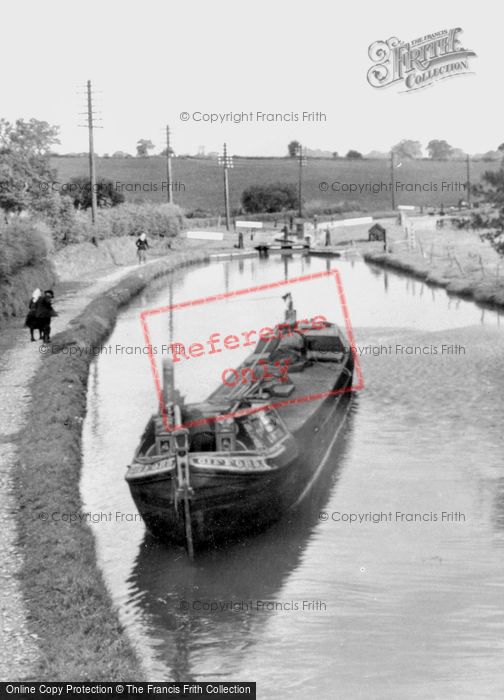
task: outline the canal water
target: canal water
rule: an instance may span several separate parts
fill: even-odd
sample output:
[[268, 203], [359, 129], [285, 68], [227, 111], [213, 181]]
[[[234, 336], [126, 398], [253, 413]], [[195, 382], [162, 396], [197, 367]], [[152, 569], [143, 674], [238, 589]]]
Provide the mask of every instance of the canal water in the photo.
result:
[[[83, 436], [82, 498], [88, 511], [105, 580], [151, 680], [214, 680], [257, 681], [259, 699], [350, 698], [504, 698], [504, 564], [504, 434], [504, 317], [403, 276], [354, 261], [270, 257], [216, 262], [183, 270], [153, 286], [123, 311], [111, 336], [92, 363]], [[261, 535], [225, 549], [202, 554], [191, 564], [183, 551], [163, 546], [148, 535], [137, 515], [124, 476], [149, 415], [157, 410], [157, 397], [140, 317], [142, 311], [157, 309], [146, 321], [156, 367], [170, 343], [205, 343], [213, 332], [237, 334], [267, 326], [283, 317], [285, 291], [291, 291], [300, 319], [320, 315], [343, 324], [345, 299], [365, 387], [355, 392], [343, 434], [337, 441], [319, 481], [297, 511]], [[237, 349], [176, 362], [176, 384], [188, 400], [203, 399], [217, 384], [224, 368], [236, 366], [249, 350], [242, 342]], [[262, 285], [262, 289], [199, 304], [179, 304]], [[315, 276], [334, 267], [339, 271], [345, 298], [338, 295], [334, 275]], [[313, 275], [285, 286], [281, 281]]]

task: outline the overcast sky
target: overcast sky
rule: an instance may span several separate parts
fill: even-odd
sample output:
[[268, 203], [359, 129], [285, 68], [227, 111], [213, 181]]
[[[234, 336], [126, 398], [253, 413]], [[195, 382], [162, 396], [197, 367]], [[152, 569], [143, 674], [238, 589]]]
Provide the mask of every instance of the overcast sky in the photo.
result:
[[[201, 0], [88, 1], [84, 2], [26, 0], [2, 6], [1, 72], [1, 115], [10, 120], [34, 117], [61, 126], [61, 152], [84, 151], [87, 147], [86, 130], [78, 127], [84, 106], [83, 84], [90, 78], [97, 90], [96, 107], [101, 113], [103, 129], [96, 133], [96, 152], [134, 151], [138, 138], [149, 138], [161, 151], [166, 123], [172, 127], [174, 149], [179, 153], [195, 153], [202, 144], [207, 151], [218, 150], [226, 140], [232, 153], [251, 155], [285, 155], [287, 142], [295, 138], [308, 147], [345, 153], [349, 149], [386, 151], [402, 138], [417, 139], [424, 145], [432, 138], [441, 138], [471, 153], [495, 149], [504, 139], [504, 123], [502, 113], [502, 27], [498, 3], [428, 0], [419, 4], [400, 2], [273, 1]], [[433, 87], [403, 94], [394, 86], [375, 90], [365, 78], [371, 64], [367, 48], [375, 41], [395, 36], [407, 41], [451, 27], [462, 27], [462, 45], [478, 54], [469, 61], [474, 74], [438, 81]], [[246, 112], [296, 113], [318, 111], [326, 113], [326, 123], [207, 124], [179, 118], [182, 111], [207, 113]]]

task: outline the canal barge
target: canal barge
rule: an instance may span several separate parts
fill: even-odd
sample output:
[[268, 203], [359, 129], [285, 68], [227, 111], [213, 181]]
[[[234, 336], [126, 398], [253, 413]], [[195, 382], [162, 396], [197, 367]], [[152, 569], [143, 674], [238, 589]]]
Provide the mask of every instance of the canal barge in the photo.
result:
[[254, 350], [235, 371], [237, 376], [250, 377], [250, 381], [232, 386], [223, 383], [203, 402], [186, 404], [173, 385], [173, 364], [168, 359], [163, 367], [163, 398], [159, 413], [150, 418], [125, 477], [136, 505], [149, 531], [155, 536], [167, 542], [185, 546], [191, 558], [197, 548], [226, 544], [266, 528], [303, 500], [316, 480], [343, 425], [349, 405], [353, 374], [353, 354], [345, 335], [335, 324], [322, 319], [297, 322], [291, 302], [284, 322], [278, 324], [269, 338], [260, 339]]

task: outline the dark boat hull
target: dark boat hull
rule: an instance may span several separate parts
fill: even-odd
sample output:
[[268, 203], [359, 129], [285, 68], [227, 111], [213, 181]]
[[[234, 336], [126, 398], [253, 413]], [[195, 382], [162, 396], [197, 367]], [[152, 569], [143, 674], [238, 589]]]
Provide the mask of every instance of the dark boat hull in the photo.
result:
[[[264, 529], [279, 519], [305, 497], [320, 472], [344, 422], [351, 396], [343, 392], [320, 399], [318, 409], [304, 425], [293, 435], [296, 445], [296, 450], [288, 450], [279, 457], [266, 460], [271, 468], [255, 472], [223, 472], [218, 469], [191, 467], [190, 473], [193, 492], [190, 503], [192, 537], [196, 547], [213, 546], [234, 541]], [[175, 470], [169, 473], [129, 482], [134, 501], [147, 527], [152, 534], [166, 542], [184, 545], [186, 541], [186, 528], [183, 503], [177, 498]], [[344, 381], [339, 381], [336, 387], [339, 391], [347, 389], [351, 383], [351, 375], [346, 375]]]

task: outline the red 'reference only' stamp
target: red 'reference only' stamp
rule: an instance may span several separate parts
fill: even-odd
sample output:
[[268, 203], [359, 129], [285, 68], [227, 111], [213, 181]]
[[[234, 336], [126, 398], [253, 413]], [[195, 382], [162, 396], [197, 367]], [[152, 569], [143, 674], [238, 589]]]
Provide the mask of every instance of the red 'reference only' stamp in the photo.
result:
[[[200, 298], [142, 311], [140, 318], [164, 429], [168, 432], [182, 428], [188, 428], [245, 415], [262, 410], [275, 409], [291, 404], [322, 399], [332, 395], [358, 391], [364, 389], [364, 383], [348, 309], [339, 271], [335, 268], [325, 271]], [[335, 298], [344, 322], [344, 328], [350, 351], [353, 355], [355, 376], [354, 381], [350, 386], [321, 393], [313, 393], [291, 399], [272, 400], [261, 405], [248, 408], [241, 408], [235, 412], [207, 417], [174, 426], [170, 424], [165, 404], [162, 383], [154, 354], [149, 319], [153, 317], [199, 307], [215, 312], [214, 305], [232, 298], [236, 300], [245, 299], [260, 292], [276, 290], [281, 294], [296, 288], [297, 285], [322, 278], [334, 279], [336, 292]], [[187, 344], [173, 343], [172, 363], [176, 364], [248, 347], [253, 349], [260, 340], [266, 341], [274, 336], [275, 329], [269, 326], [243, 331], [235, 334], [212, 332], [204, 343], [197, 341]], [[220, 381], [228, 387], [243, 385], [256, 380], [253, 369], [245, 367], [236, 369], [230, 360], [230, 366], [221, 372]], [[262, 379], [275, 376], [279, 382], [288, 381], [288, 359], [271, 363], [260, 360]], [[295, 325], [301, 333], [303, 328], [317, 329], [323, 327], [323, 322], [332, 320], [320, 314], [299, 320]], [[277, 327], [285, 327], [289, 324], [280, 322]]]

